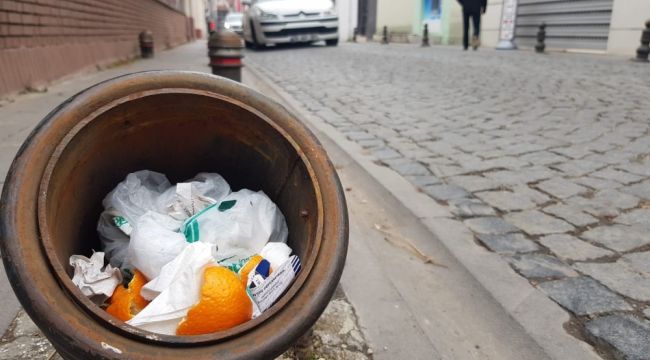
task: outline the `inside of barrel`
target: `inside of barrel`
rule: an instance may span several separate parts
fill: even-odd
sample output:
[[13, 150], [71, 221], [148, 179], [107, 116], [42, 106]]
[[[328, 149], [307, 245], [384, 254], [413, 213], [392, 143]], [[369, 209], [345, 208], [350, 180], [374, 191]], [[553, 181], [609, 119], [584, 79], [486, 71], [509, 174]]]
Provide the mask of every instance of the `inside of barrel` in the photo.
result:
[[79, 254], [90, 256], [93, 250], [102, 251], [96, 228], [104, 196], [131, 172], [147, 169], [166, 174], [172, 184], [189, 179], [200, 172], [217, 172], [226, 179], [234, 191], [244, 188], [264, 191], [280, 208], [286, 218], [289, 229], [289, 245], [301, 259], [306, 259], [312, 250], [316, 229], [317, 195], [305, 164], [301, 161], [297, 151], [285, 137], [258, 115], [232, 102], [196, 94], [157, 94], [131, 100], [105, 111], [87, 124], [67, 143], [55, 162], [47, 189], [46, 215], [49, 236], [56, 260], [72, 275], [72, 269], [67, 265], [70, 255]]

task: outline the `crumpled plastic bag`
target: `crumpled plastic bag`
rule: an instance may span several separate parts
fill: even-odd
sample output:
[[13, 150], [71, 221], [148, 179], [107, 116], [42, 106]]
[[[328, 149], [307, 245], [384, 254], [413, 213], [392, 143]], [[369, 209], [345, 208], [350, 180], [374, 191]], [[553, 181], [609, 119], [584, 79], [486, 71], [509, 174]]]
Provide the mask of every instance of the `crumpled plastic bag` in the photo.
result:
[[134, 224], [148, 211], [164, 211], [164, 201], [160, 195], [172, 186], [165, 175], [152, 171], [144, 170], [129, 174], [124, 181], [120, 182], [103, 200], [104, 211], [100, 216], [97, 227], [103, 249], [111, 265], [122, 268], [129, 268], [130, 264], [127, 258], [128, 252], [129, 237], [133, 231]]
[[[167, 199], [172, 198], [172, 202], [167, 204], [166, 211], [168, 214], [178, 220], [183, 221], [207, 207], [220, 201], [230, 193], [230, 186], [221, 176], [215, 173], [199, 173], [192, 179], [187, 182], [179, 183], [174, 187], [166, 191], [162, 196]], [[170, 191], [174, 194], [170, 195]]]
[[145, 330], [166, 335], [175, 335], [178, 324], [186, 315], [190, 308], [194, 306], [199, 300], [205, 265], [214, 264], [215, 260], [212, 256], [212, 249], [214, 245], [201, 242], [195, 242], [186, 246], [179, 255], [163, 267], [158, 277], [152, 280], [143, 287], [141, 294], [145, 299], [154, 299], [146, 307], [127, 323]]
[[104, 198], [103, 203], [105, 209], [113, 209], [127, 220], [131, 225], [136, 224], [139, 218], [149, 211], [155, 211], [159, 213], [165, 213], [166, 203], [170, 201], [171, 193], [167, 198], [160, 196], [168, 189], [172, 186], [165, 175], [157, 172], [146, 170], [142, 170], [127, 175], [126, 179], [120, 183]]
[[174, 259], [188, 245], [183, 234], [177, 231], [182, 223], [169, 216], [150, 211], [140, 217], [134, 228], [128, 247], [128, 257], [130, 264], [144, 274], [148, 279], [152, 279], [158, 276], [163, 266]]
[[115, 289], [122, 281], [122, 274], [118, 268], [114, 268], [109, 264], [104, 268], [104, 252], [94, 252], [90, 259], [81, 255], [72, 255], [69, 260], [69, 264], [74, 268], [74, 274], [72, 281], [81, 291], [86, 297], [95, 297], [101, 295], [95, 299], [99, 304], [112, 295]]
[[206, 208], [184, 222], [180, 229], [189, 243], [200, 241], [217, 245], [215, 257], [220, 264], [229, 261], [235, 262], [260, 252], [267, 242], [286, 242], [288, 231], [285, 219], [278, 207], [262, 191], [256, 192], [247, 189], [243, 189], [227, 196], [218, 203]]
[[133, 263], [126, 257], [129, 253], [129, 239], [141, 217], [148, 212], [154, 212], [170, 216], [178, 221], [182, 221], [211, 205], [219, 201], [230, 193], [230, 187], [223, 177], [215, 173], [200, 173], [189, 181], [172, 186], [165, 175], [152, 171], [145, 170], [131, 173], [106, 196], [103, 202], [105, 210], [101, 215], [97, 227], [102, 245], [102, 249], [106, 252], [109, 262], [114, 266], [122, 268], [129, 268]]
[[276, 270], [288, 260], [292, 252], [292, 250], [289, 246], [284, 243], [272, 242], [268, 242], [263, 248], [260, 252], [260, 255], [270, 263], [271, 269]]

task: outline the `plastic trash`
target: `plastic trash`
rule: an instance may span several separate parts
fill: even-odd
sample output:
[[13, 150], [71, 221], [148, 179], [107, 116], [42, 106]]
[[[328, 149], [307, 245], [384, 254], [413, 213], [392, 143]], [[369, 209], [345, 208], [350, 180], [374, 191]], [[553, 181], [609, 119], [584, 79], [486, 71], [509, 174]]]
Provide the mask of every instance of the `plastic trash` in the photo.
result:
[[148, 212], [154, 212], [169, 216], [181, 222], [207, 207], [219, 201], [230, 193], [230, 187], [223, 177], [215, 173], [200, 173], [190, 180], [172, 186], [165, 175], [152, 171], [144, 170], [129, 174], [124, 181], [117, 185], [115, 189], [106, 196], [103, 202], [105, 210], [101, 215], [97, 227], [102, 245], [102, 249], [106, 252], [109, 262], [113, 265], [124, 269], [132, 266], [131, 262], [127, 259], [129, 239], [141, 217]]
[[270, 263], [272, 269], [277, 269], [287, 261], [293, 250], [287, 245], [285, 243], [269, 242], [264, 247], [259, 254]]
[[271, 272], [271, 266], [269, 262], [264, 258], [248, 275], [246, 284], [247, 288], [252, 288], [260, 285], [267, 279]]
[[[230, 187], [223, 177], [215, 173], [200, 173], [188, 182], [179, 183], [173, 188], [168, 190], [163, 194], [163, 198], [173, 198], [171, 203], [167, 205], [166, 211], [171, 216], [178, 220], [182, 221], [194, 215], [205, 208], [220, 201], [230, 193]], [[174, 196], [170, 196], [169, 191], [174, 191]]]
[[236, 262], [260, 252], [268, 242], [286, 242], [288, 231], [284, 217], [276, 205], [261, 191], [256, 192], [245, 189], [232, 193], [218, 203], [206, 208], [184, 222], [181, 231], [189, 243], [200, 241], [217, 245], [215, 257], [220, 264], [224, 264], [229, 261]]
[[116, 288], [122, 281], [122, 275], [119, 269], [113, 267], [109, 264], [104, 268], [104, 252], [95, 252], [90, 258], [80, 255], [72, 255], [69, 260], [70, 265], [74, 268], [74, 273], [72, 281], [81, 291], [84, 295], [93, 298], [94, 301], [101, 303], [111, 296]]
[[100, 216], [97, 228], [103, 248], [111, 265], [127, 269], [130, 265], [127, 259], [129, 238], [138, 219], [148, 211], [164, 211], [164, 202], [160, 195], [172, 186], [165, 175], [153, 171], [143, 170], [130, 174], [121, 182], [104, 198], [103, 203], [105, 210]]
[[[284, 293], [300, 270], [300, 261], [297, 256], [290, 256], [293, 250], [286, 245], [288, 230], [284, 215], [266, 194], [245, 189], [232, 193], [229, 185], [219, 174], [201, 173], [189, 181], [172, 185], [163, 174], [145, 170], [129, 174], [104, 200], [105, 211], [101, 214], [98, 224], [100, 239], [110, 261], [106, 271], [121, 274], [114, 266], [139, 270], [150, 281], [141, 288], [140, 295], [151, 302], [126, 323], [142, 329], [162, 334], [175, 335], [179, 323], [199, 301], [204, 270], [208, 266], [224, 266], [238, 275], [246, 288], [253, 307], [253, 317], [257, 317]], [[110, 294], [121, 281], [113, 285]]]
[[204, 267], [209, 264], [214, 263], [214, 259], [211, 254], [213, 245], [201, 242], [195, 242], [186, 246], [181, 253], [170, 262], [164, 266], [159, 276], [145, 285], [141, 292], [142, 296], [147, 299], [153, 299], [153, 301], [127, 323], [145, 330], [168, 335], [175, 335], [178, 323], [185, 317], [188, 311], [199, 299]]
[[143, 170], [129, 174], [124, 181], [118, 184], [115, 189], [108, 194], [103, 201], [104, 209], [113, 209], [132, 225], [136, 223], [139, 218], [149, 211], [155, 211], [161, 213], [165, 212], [167, 199], [160, 197], [164, 192], [172, 186], [167, 177], [163, 174], [147, 170]]
[[[104, 253], [112, 266], [124, 269], [125, 268], [131, 268], [127, 261], [128, 249], [128, 245], [130, 239], [125, 230], [121, 229], [115, 222], [116, 218], [120, 219], [120, 215], [113, 209], [109, 210], [105, 210], [100, 216], [98, 223], [97, 228]], [[129, 227], [131, 232], [133, 230], [129, 223], [121, 224], [122, 227]]]
[[163, 266], [174, 259], [187, 245], [184, 235], [177, 231], [182, 223], [169, 216], [150, 211], [143, 215], [137, 222], [128, 245], [128, 251], [129, 261], [131, 265], [142, 272], [148, 279], [152, 279], [158, 276]]

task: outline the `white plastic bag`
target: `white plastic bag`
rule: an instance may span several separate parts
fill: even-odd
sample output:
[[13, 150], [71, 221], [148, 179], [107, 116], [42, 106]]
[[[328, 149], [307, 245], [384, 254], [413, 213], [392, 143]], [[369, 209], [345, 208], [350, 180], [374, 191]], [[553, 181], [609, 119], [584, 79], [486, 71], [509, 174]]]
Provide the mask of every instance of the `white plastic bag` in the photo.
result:
[[104, 211], [100, 216], [97, 227], [102, 246], [111, 265], [123, 268], [129, 268], [129, 262], [127, 258], [129, 238], [137, 221], [148, 211], [164, 211], [165, 200], [160, 197], [171, 185], [165, 175], [152, 171], [144, 170], [129, 174], [124, 181], [120, 182], [103, 200]]
[[183, 223], [181, 231], [189, 243], [200, 241], [217, 245], [215, 257], [220, 263], [226, 260], [235, 261], [259, 253], [268, 242], [286, 242], [288, 231], [284, 217], [276, 205], [261, 191], [256, 192], [244, 189], [226, 196], [222, 201], [203, 210]]
[[[102, 249], [106, 252], [107, 258], [112, 265], [121, 268], [127, 268], [131, 267], [131, 261], [126, 257], [129, 253], [129, 239], [141, 217], [148, 212], [153, 212], [170, 216], [177, 220], [182, 221], [202, 210], [206, 207], [219, 201], [230, 193], [230, 185], [217, 173], [201, 173], [186, 182], [172, 186], [165, 175], [152, 171], [144, 170], [129, 174], [124, 181], [118, 184], [115, 189], [106, 196], [103, 202], [105, 210], [101, 215], [97, 227], [102, 245]], [[139, 229], [138, 234], [157, 234], [163, 230], [159, 229]], [[165, 223], [169, 222], [167, 218], [156, 217]], [[138, 258], [143, 259], [146, 254], [139, 254]], [[145, 225], [150, 225], [152, 221], [145, 221]], [[162, 228], [169, 228], [166, 224], [162, 224]]]
[[216, 173], [199, 173], [194, 178], [189, 181], [191, 183], [192, 187], [196, 189], [196, 193], [200, 196], [209, 198], [217, 202], [222, 200], [226, 196], [230, 194], [231, 190], [229, 185], [223, 177]]
[[[230, 193], [230, 187], [223, 177], [215, 173], [200, 173], [187, 182], [179, 183], [173, 188], [167, 190], [163, 196], [165, 198], [173, 198], [170, 204], [167, 204], [166, 210], [168, 214], [178, 220], [182, 221], [194, 215], [205, 208], [220, 201]], [[174, 193], [172, 197], [170, 192]]]
[[143, 273], [148, 279], [152, 279], [158, 276], [163, 266], [175, 258], [187, 245], [186, 239], [178, 230], [181, 223], [169, 216], [150, 211], [140, 217], [134, 228], [128, 247], [128, 254], [130, 264]]
[[161, 213], [165, 213], [166, 204], [170, 199], [161, 198], [161, 195], [172, 186], [165, 175], [155, 172], [147, 170], [143, 170], [129, 174], [124, 181], [118, 184], [115, 189], [106, 196], [103, 203], [105, 209], [113, 209], [127, 220], [131, 225], [136, 224], [138, 219], [148, 211], [155, 211]]
[[196, 242], [187, 245], [179, 255], [163, 267], [160, 276], [147, 283], [141, 291], [141, 295], [148, 299], [154, 299], [145, 308], [127, 323], [145, 330], [168, 335], [175, 335], [178, 324], [186, 315], [190, 308], [194, 306], [199, 300], [205, 266], [214, 263], [214, 259], [211, 254], [213, 245], [201, 242]]
[[293, 250], [287, 245], [284, 243], [270, 242], [266, 244], [259, 254], [261, 256], [269, 262], [272, 270], [276, 270], [288, 260]]

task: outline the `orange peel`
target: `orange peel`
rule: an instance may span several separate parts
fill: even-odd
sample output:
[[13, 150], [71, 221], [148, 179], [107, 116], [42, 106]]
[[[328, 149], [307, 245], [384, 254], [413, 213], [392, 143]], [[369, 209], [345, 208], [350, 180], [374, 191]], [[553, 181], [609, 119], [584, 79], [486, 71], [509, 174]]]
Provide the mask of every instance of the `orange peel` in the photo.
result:
[[204, 269], [203, 282], [199, 302], [190, 309], [184, 319], [180, 321], [177, 330], [177, 335], [200, 335], [224, 330], [234, 327], [251, 319], [253, 308], [252, 303], [240, 278], [233, 272], [227, 268], [219, 266], [211, 266]]
[[145, 307], [150, 303], [139, 294], [143, 286], [148, 282], [144, 275], [136, 269], [134, 275], [127, 288], [123, 286], [118, 286], [114, 292], [110, 299], [110, 304], [106, 310], [110, 314], [123, 321], [127, 321], [131, 319]]

